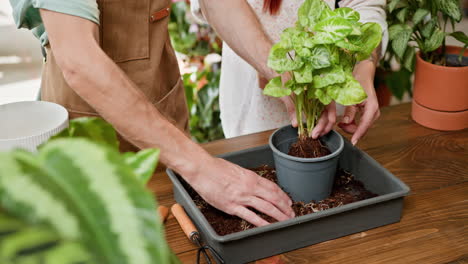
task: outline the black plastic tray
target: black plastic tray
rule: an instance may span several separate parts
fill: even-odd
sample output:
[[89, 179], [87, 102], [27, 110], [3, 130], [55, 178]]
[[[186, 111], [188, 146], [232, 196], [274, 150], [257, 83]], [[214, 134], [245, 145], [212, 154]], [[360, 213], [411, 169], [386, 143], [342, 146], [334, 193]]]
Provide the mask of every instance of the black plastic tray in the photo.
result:
[[[210, 245], [223, 258], [226, 263], [243, 263], [260, 259], [336, 238], [393, 223], [399, 222], [402, 213], [403, 199], [409, 192], [409, 187], [384, 168], [368, 155], [345, 140], [345, 146], [339, 162], [339, 166], [355, 175], [357, 179], [364, 183], [367, 189], [379, 195], [376, 197], [284, 221], [219, 237], [196, 206], [176, 174], [168, 168], [167, 172], [174, 185], [174, 195], [177, 202], [182, 205], [200, 232], [204, 242]], [[273, 166], [273, 160], [272, 153], [268, 145], [220, 155], [220, 157], [246, 168], [253, 168], [265, 164]]]

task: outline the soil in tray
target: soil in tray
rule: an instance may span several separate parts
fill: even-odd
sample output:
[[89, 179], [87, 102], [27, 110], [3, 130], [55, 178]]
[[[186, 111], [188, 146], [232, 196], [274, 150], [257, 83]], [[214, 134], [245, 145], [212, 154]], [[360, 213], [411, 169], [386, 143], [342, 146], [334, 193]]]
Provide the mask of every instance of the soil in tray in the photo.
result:
[[310, 137], [300, 137], [296, 143], [292, 144], [289, 150], [288, 155], [303, 158], [315, 158], [325, 156], [331, 153], [328, 147], [324, 144], [318, 139], [314, 139]]
[[[363, 183], [355, 179], [353, 175], [343, 170], [339, 169], [336, 174], [334, 184], [331, 195], [327, 198], [318, 202], [313, 201], [309, 203], [299, 202], [293, 202], [292, 208], [296, 215], [296, 217], [321, 211], [336, 207], [377, 196], [377, 195], [365, 189]], [[218, 210], [210, 205], [199, 196], [189, 185], [184, 182], [184, 186], [188, 191], [197, 206], [206, 218], [218, 235], [226, 235], [256, 227], [238, 217], [230, 215]], [[261, 176], [276, 183], [277, 181], [276, 172], [274, 168], [265, 165], [258, 168], [251, 169]], [[275, 219], [261, 213], [255, 212], [270, 223], [277, 222]]]

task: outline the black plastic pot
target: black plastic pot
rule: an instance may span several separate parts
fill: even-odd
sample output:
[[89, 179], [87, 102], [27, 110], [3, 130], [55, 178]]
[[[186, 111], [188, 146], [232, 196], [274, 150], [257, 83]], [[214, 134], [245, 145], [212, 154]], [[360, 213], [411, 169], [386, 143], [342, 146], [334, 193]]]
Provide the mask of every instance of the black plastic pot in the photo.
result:
[[287, 154], [292, 144], [296, 143], [298, 136], [297, 128], [288, 125], [277, 130], [270, 136], [269, 145], [273, 152], [274, 161], [279, 184], [284, 190], [290, 194], [295, 201], [303, 201], [307, 203], [313, 200], [318, 201], [325, 199], [330, 195], [340, 155], [343, 149], [344, 143], [342, 136], [334, 130], [319, 139], [325, 143], [332, 153], [324, 157], [314, 158], [301, 158], [292, 156]]
[[[372, 192], [378, 194], [379, 196], [357, 202], [275, 223], [265, 226], [223, 236], [217, 234], [191, 198], [183, 183], [183, 179], [169, 168], [167, 172], [173, 184], [175, 200], [182, 205], [200, 232], [203, 241], [209, 245], [224, 259], [225, 263], [244, 263], [252, 261], [340, 237], [400, 221], [403, 207], [403, 197], [409, 193], [409, 188], [402, 182], [365, 153], [346, 141], [339, 163], [339, 167], [350, 172]], [[268, 145], [258, 147], [221, 155], [220, 157], [246, 168], [254, 168], [264, 165], [274, 166], [272, 151]]]

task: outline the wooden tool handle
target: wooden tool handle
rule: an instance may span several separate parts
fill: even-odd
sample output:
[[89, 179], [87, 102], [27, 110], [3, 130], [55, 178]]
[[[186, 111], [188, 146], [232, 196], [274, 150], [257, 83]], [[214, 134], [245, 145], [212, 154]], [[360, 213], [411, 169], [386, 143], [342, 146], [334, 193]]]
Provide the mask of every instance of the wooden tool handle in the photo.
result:
[[160, 205], [157, 210], [162, 222], [164, 223], [166, 220], [169, 214], [169, 208], [165, 207], [167, 206]]
[[198, 233], [198, 231], [190, 219], [181, 205], [176, 203], [171, 207], [171, 211], [174, 216], [177, 220], [182, 229], [186, 235], [189, 239], [192, 239], [192, 235], [195, 233]]

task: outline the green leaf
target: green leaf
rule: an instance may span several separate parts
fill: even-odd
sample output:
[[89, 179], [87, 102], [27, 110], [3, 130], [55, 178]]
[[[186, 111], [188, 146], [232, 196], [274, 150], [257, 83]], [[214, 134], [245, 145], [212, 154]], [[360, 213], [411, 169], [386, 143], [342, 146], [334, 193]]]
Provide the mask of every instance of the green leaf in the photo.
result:
[[404, 95], [407, 91], [411, 91], [411, 80], [410, 80], [412, 73], [407, 70], [403, 67], [402, 69], [396, 72], [391, 72], [386, 76], [385, 80], [385, 84], [388, 86], [392, 93], [397, 99], [402, 100]]
[[263, 94], [270, 96], [277, 97], [282, 97], [291, 95], [291, 90], [286, 88], [283, 88], [281, 77], [278, 76], [270, 80], [263, 90]]
[[391, 0], [388, 5], [388, 9], [391, 14], [394, 10], [404, 7], [408, 6], [408, 2], [405, 0]]
[[389, 34], [391, 41], [391, 45], [396, 55], [401, 59], [408, 45], [412, 32], [413, 31], [411, 27], [405, 24], [398, 24], [391, 26], [389, 29]]
[[53, 140], [45, 144], [36, 155], [20, 151], [0, 155], [0, 189], [1, 205], [12, 213], [32, 222], [48, 223], [63, 237], [69, 239], [79, 239], [93, 251], [102, 263], [168, 263], [172, 256], [164, 238], [161, 221], [155, 214], [156, 205], [153, 197], [136, 178], [134, 173], [117, 150], [79, 138], [77, 139], [61, 139]]
[[327, 105], [331, 103], [333, 99], [325, 92], [328, 90], [324, 89], [315, 89], [315, 97], [319, 99], [322, 104]]
[[381, 41], [382, 37], [382, 29], [380, 25], [372, 22], [362, 25], [361, 31], [362, 29], [362, 35], [355, 37], [350, 38], [357, 38], [361, 48], [357, 55], [357, 61], [363, 60], [368, 58], [371, 54], [379, 45]]
[[406, 18], [410, 9], [408, 8], [410, 7], [406, 7], [404, 8], [403, 8], [399, 11], [398, 12], [396, 15], [397, 19], [402, 23], [404, 23], [406, 20]]
[[354, 79], [354, 77], [350, 74], [346, 74], [346, 82], [343, 84], [336, 84], [325, 87], [327, 94], [337, 102], [343, 105], [353, 105], [358, 104], [365, 100], [367, 96], [364, 90], [358, 81]]
[[351, 8], [347, 7], [341, 7], [343, 8], [338, 8], [334, 10], [335, 15], [336, 15], [350, 21], [358, 22], [360, 18], [360, 16], [359, 12], [356, 11]]
[[91, 140], [94, 142], [107, 145], [113, 148], [118, 149], [119, 145], [115, 129], [108, 123], [101, 118], [93, 117], [81, 117], [70, 121], [69, 127], [51, 138], [52, 139], [72, 137], [75, 138], [86, 138]]
[[317, 36], [320, 35], [324, 35], [320, 38], [325, 38], [325, 40], [332, 40], [332, 43], [344, 38], [348, 35], [353, 31], [353, 24], [349, 21], [344, 18], [340, 17], [331, 17], [327, 19], [319, 22], [315, 25], [314, 30], [318, 32]]
[[442, 44], [445, 38], [445, 33], [438, 28], [437, 27], [431, 36], [431, 37], [426, 39], [424, 43], [423, 52], [428, 52], [433, 51], [440, 47]]
[[302, 68], [297, 70], [293, 71], [295, 81], [298, 83], [311, 83], [313, 78], [312, 73], [312, 71], [313, 69], [311, 64], [305, 64]]
[[144, 184], [146, 184], [149, 180], [153, 174], [157, 166], [160, 152], [159, 149], [145, 149], [136, 153], [132, 152], [128, 152], [123, 155], [125, 162], [129, 167], [133, 169], [134, 174], [136, 175], [138, 180]]
[[8, 237], [2, 240], [2, 243], [0, 243], [0, 260], [12, 259], [18, 255], [19, 255], [22, 250], [32, 249], [37, 248], [44, 245], [48, 245], [59, 242], [59, 237], [57, 233], [46, 230], [41, 228], [33, 227], [27, 227], [18, 232], [14, 235]]
[[460, 31], [455, 31], [457, 32], [453, 32], [449, 35], [455, 38], [457, 40], [463, 43], [464, 44], [468, 44], [468, 37], [464, 32]]
[[286, 28], [282, 33], [280, 36], [280, 44], [282, 48], [289, 49], [298, 48], [304, 46], [304, 41], [308, 38], [308, 34], [304, 31], [300, 30], [296, 27], [292, 27], [290, 28]]
[[268, 66], [279, 73], [281, 73], [298, 69], [304, 64], [298, 57], [292, 59], [288, 54], [289, 50], [288, 50], [281, 46], [281, 42], [274, 45], [271, 50], [268, 59]]
[[313, 82], [314, 88], [322, 88], [333, 84], [340, 83], [344, 82], [346, 77], [345, 73], [341, 67], [337, 66], [333, 66], [333, 67], [326, 68], [324, 69], [320, 69], [314, 72], [314, 77]]
[[403, 58], [403, 65], [408, 71], [413, 72], [415, 64], [415, 56], [416, 50], [415, 52], [415, 47], [408, 47]]
[[457, 22], [460, 22], [462, 17], [461, 11], [459, 5], [459, 1], [457, 0], [439, 0], [435, 3], [437, 3], [439, 8], [441, 12], [445, 14]]
[[326, 47], [322, 45], [318, 45], [311, 49], [312, 53], [309, 59], [310, 66], [314, 69], [319, 69], [329, 67], [331, 64], [332, 57], [329, 49]]
[[305, 0], [298, 10], [298, 22], [301, 26], [306, 27], [313, 28], [319, 19], [324, 10], [330, 10], [330, 8], [324, 1], [320, 0]]
[[361, 50], [361, 46], [360, 45], [364, 44], [357, 38], [351, 38], [354, 36], [350, 36], [350, 37], [344, 39], [337, 42], [336, 44], [337, 46], [347, 50], [356, 52]]
[[424, 18], [430, 14], [430, 11], [426, 9], [417, 9], [413, 16], [412, 21], [414, 26], [418, 25]]
[[425, 24], [424, 25], [422, 28], [421, 33], [424, 38], [428, 38], [432, 35], [435, 28], [437, 24], [437, 20], [434, 18], [433, 18]]

